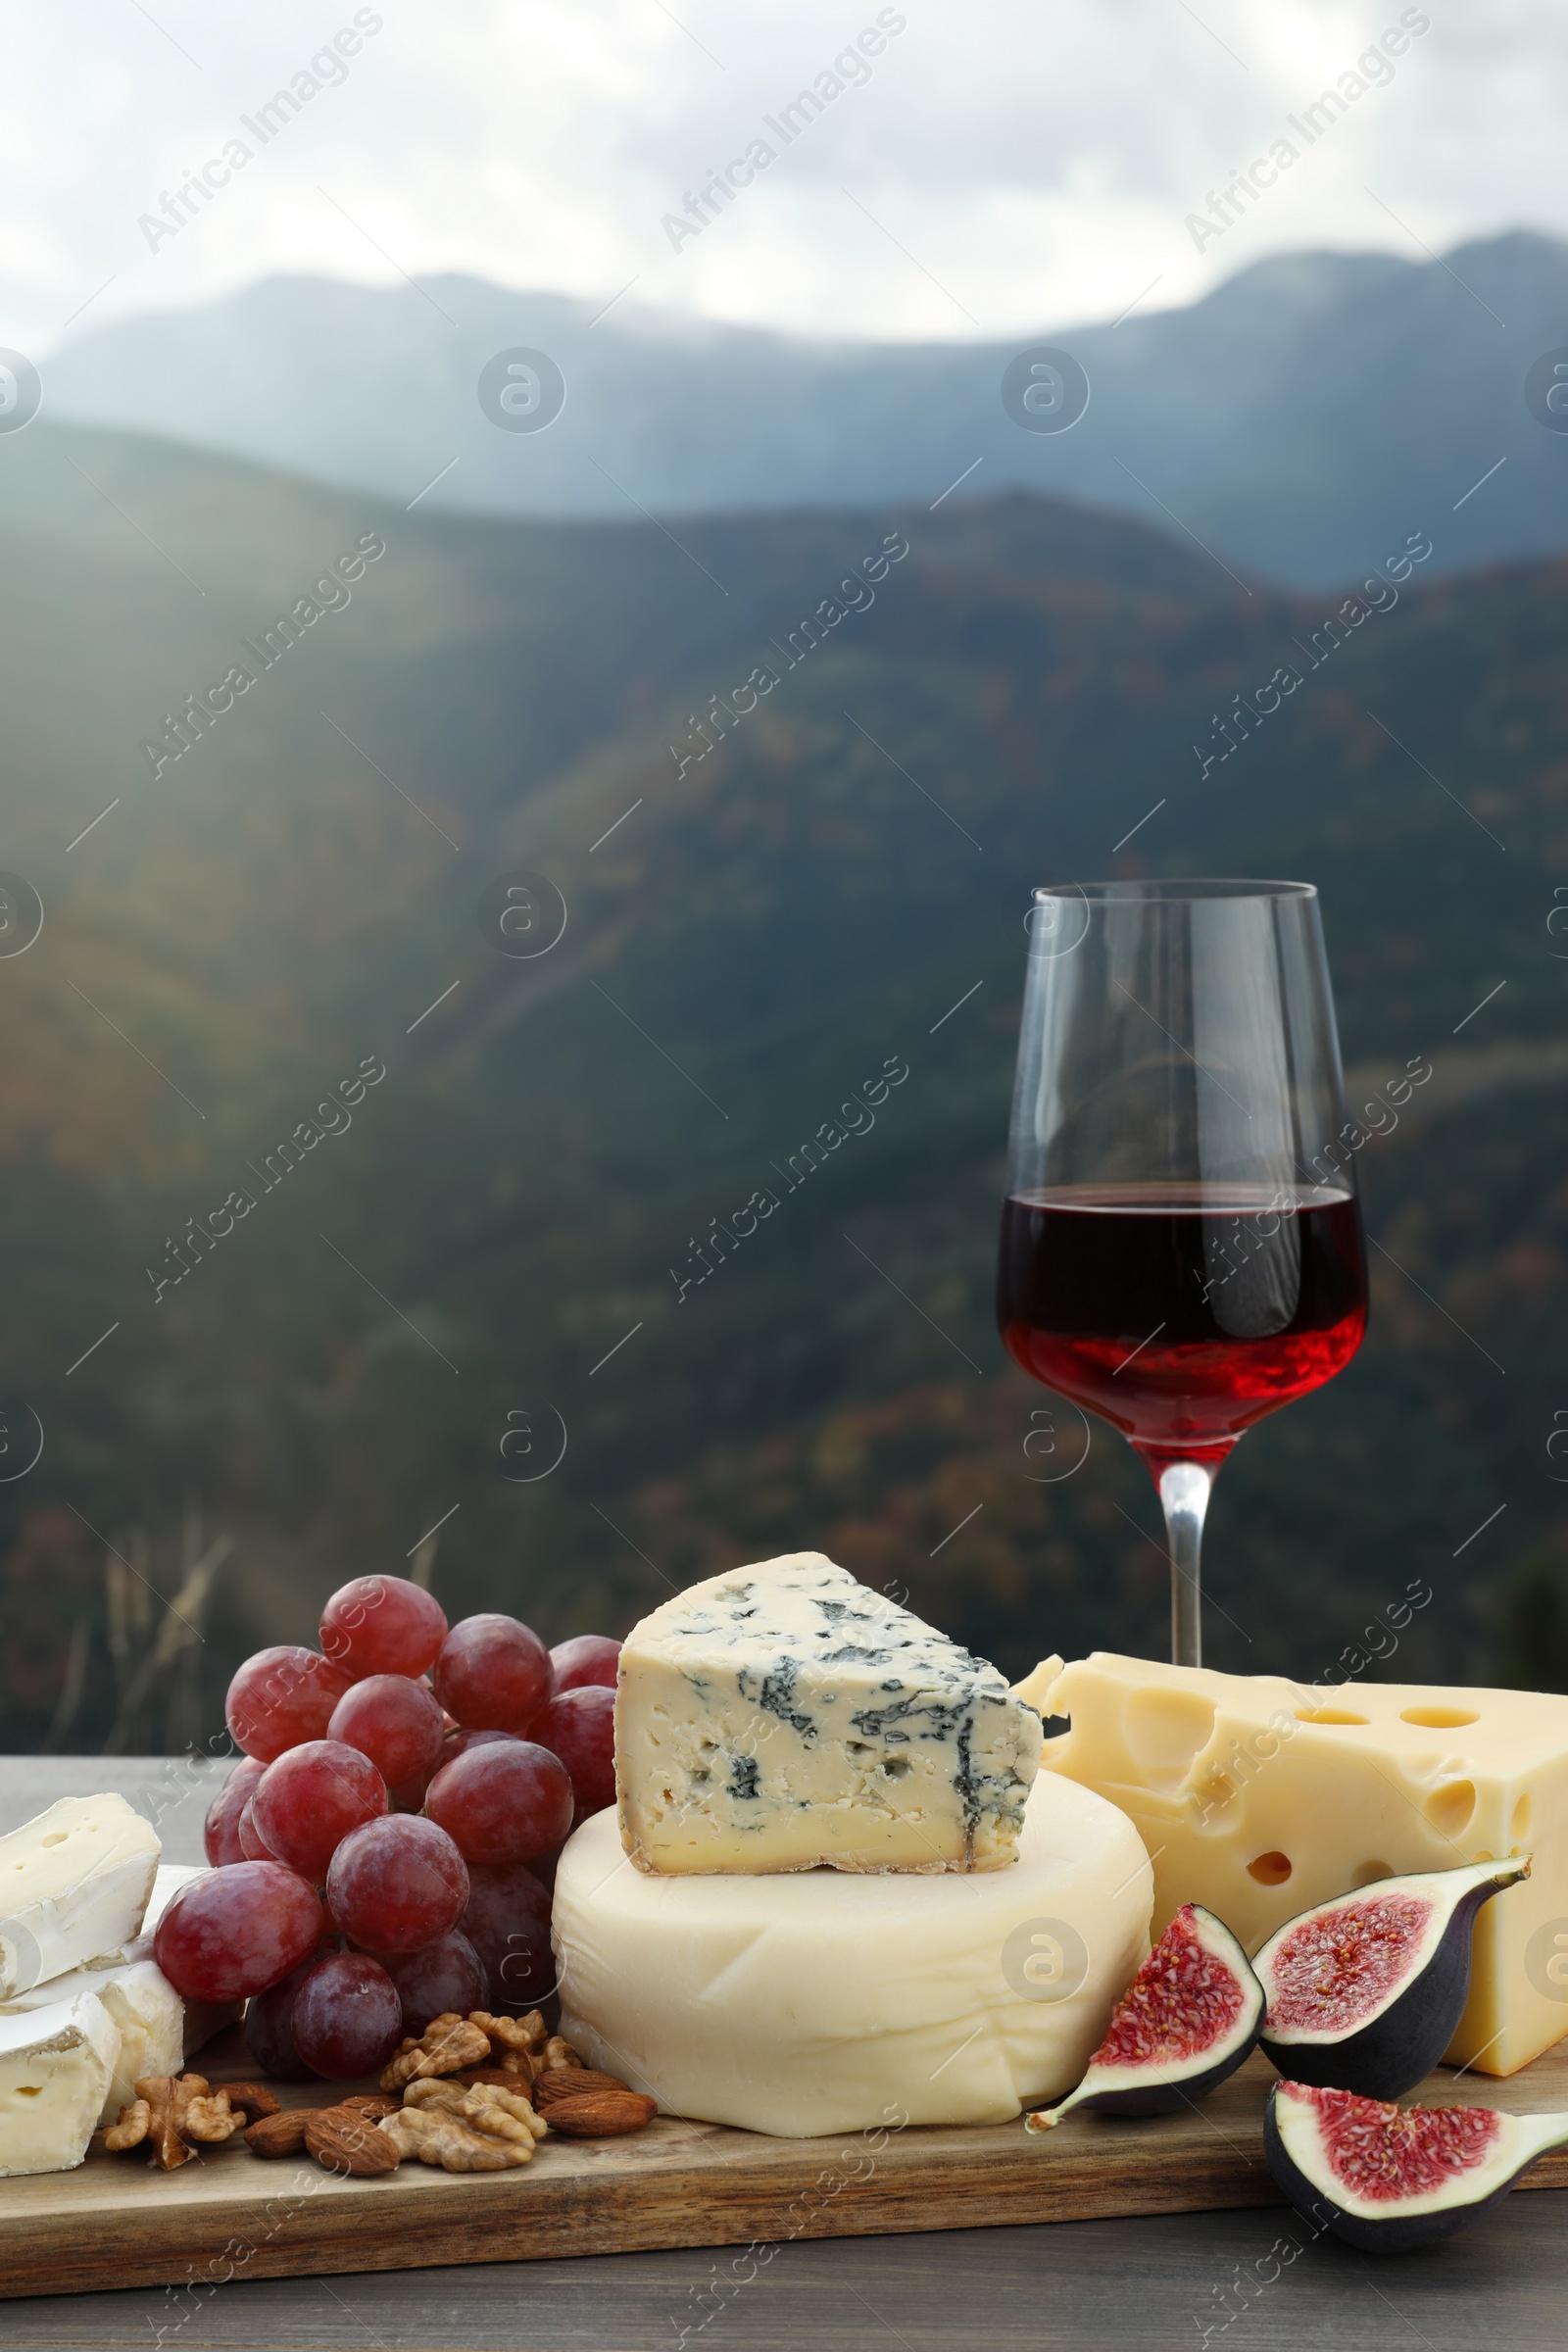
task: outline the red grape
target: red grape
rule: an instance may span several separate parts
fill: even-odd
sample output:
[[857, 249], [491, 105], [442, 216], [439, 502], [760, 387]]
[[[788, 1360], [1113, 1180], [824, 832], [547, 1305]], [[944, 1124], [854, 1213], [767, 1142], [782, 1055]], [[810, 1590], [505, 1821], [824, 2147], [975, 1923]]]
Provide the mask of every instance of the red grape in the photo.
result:
[[292, 2011], [295, 1992], [304, 1977], [322, 1955], [315, 1951], [276, 1984], [248, 2000], [243, 2029], [245, 2041], [258, 2064], [270, 2076], [285, 2081], [312, 2080], [314, 2071], [301, 2057], [292, 2033]]
[[322, 1910], [314, 1888], [300, 1876], [275, 1861], [248, 1861], [206, 1874], [181, 1886], [162, 1916], [153, 1940], [156, 1962], [178, 1993], [195, 2001], [227, 2002], [268, 1989], [290, 1972], [320, 1940]]
[[486, 1974], [468, 1938], [455, 1930], [416, 1952], [382, 1955], [381, 1964], [397, 1989], [402, 2005], [402, 2032], [418, 2037], [433, 2018], [451, 2013], [466, 2016], [469, 2012], [489, 2006]]
[[616, 1687], [620, 1643], [607, 1637], [585, 1635], [570, 1639], [555, 1646], [551, 1652], [554, 1674], [554, 1689], [557, 1695], [573, 1689], [588, 1687]]
[[475, 1747], [505, 1742], [524, 1744], [520, 1735], [492, 1728], [467, 1730], [459, 1729], [449, 1734], [444, 1741], [442, 1753], [437, 1762], [437, 1769]]
[[318, 2074], [338, 2082], [380, 2071], [404, 2034], [399, 1994], [386, 1970], [373, 1958], [362, 1952], [337, 1952], [322, 1958], [305, 1975], [295, 1993], [291, 2021], [293, 2036], [301, 2058]]
[[323, 1736], [335, 1704], [349, 1685], [350, 1677], [314, 1650], [282, 1644], [258, 1651], [238, 1669], [229, 1687], [224, 1710], [229, 1731], [242, 1750], [269, 1763], [297, 1743]]
[[327, 1898], [334, 1919], [355, 1942], [376, 1953], [415, 1951], [445, 1935], [458, 1924], [468, 1897], [468, 1875], [462, 1855], [446, 1832], [432, 1821], [398, 1813], [350, 1831], [333, 1856], [327, 1879]]
[[418, 1812], [423, 1808], [428, 1788], [436, 1773], [471, 1746], [515, 1739], [516, 1735], [494, 1730], [464, 1731], [454, 1727], [444, 1738], [437, 1754], [423, 1771], [393, 1788], [390, 1793], [397, 1810]]
[[253, 1794], [243, 1806], [237, 1824], [237, 1840], [242, 1858], [255, 1861], [280, 1860], [267, 1843], [255, 1822]]
[[552, 1695], [551, 1655], [533, 1631], [511, 1617], [486, 1612], [465, 1619], [447, 1635], [433, 1668], [434, 1694], [466, 1729], [491, 1728], [523, 1735]]
[[484, 1966], [492, 2010], [518, 2015], [541, 2004], [555, 1990], [556, 1977], [550, 1938], [552, 1900], [533, 1868], [515, 1863], [498, 1866], [474, 1865], [470, 1871], [471, 1890], [461, 1928]]
[[400, 1784], [432, 1767], [444, 1736], [443, 1713], [429, 1690], [419, 1682], [396, 1675], [372, 1675], [354, 1684], [338, 1704], [329, 1723], [328, 1738], [345, 1742], [368, 1757], [388, 1784]]
[[275, 1856], [318, 1886], [324, 1881], [333, 1852], [347, 1832], [386, 1813], [388, 1804], [386, 1787], [373, 1763], [356, 1747], [328, 1739], [309, 1741], [291, 1749], [268, 1767], [252, 1800], [253, 1827]]
[[531, 1741], [506, 1740], [476, 1747], [445, 1766], [431, 1782], [426, 1797], [427, 1817], [448, 1832], [466, 1860], [481, 1863], [524, 1862], [562, 1842], [570, 1830], [573, 1807], [572, 1784], [566, 1768], [552, 1751]]
[[267, 1766], [261, 1759], [243, 1756], [228, 1775], [208, 1810], [204, 1827], [204, 1844], [208, 1863], [217, 1868], [246, 1858], [239, 1838], [240, 1815]]
[[322, 1651], [354, 1681], [384, 1673], [417, 1678], [431, 1666], [447, 1633], [446, 1613], [428, 1592], [404, 1578], [374, 1574], [354, 1579], [331, 1595], [323, 1611], [320, 1636]]
[[582, 1686], [556, 1696], [544, 1711], [533, 1729], [536, 1740], [554, 1752], [566, 1767], [572, 1782], [579, 1819], [616, 1802], [613, 1728], [614, 1690], [601, 1686]]

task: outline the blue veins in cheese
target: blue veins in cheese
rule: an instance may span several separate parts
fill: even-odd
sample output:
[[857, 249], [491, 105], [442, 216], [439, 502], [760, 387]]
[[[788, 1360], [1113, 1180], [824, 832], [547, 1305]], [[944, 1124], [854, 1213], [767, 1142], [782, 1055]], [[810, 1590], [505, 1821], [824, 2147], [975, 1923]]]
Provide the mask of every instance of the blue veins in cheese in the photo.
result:
[[636, 1867], [650, 1874], [765, 1874], [827, 1867], [858, 1872], [989, 1872], [1012, 1863], [1041, 1750], [1042, 1720], [997, 1671], [818, 1553], [795, 1553], [696, 1584], [639, 1623], [622, 1646], [615, 1713], [617, 1794], [622, 1844]]

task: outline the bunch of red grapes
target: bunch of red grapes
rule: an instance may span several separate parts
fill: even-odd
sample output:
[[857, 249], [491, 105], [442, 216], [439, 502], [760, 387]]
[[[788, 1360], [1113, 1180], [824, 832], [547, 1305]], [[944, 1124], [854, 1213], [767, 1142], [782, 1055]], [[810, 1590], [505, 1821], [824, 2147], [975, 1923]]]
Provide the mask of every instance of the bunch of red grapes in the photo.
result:
[[244, 2033], [259, 2065], [277, 2078], [346, 2080], [379, 2070], [405, 2034], [418, 2035], [435, 2015], [484, 2008], [514, 2015], [548, 2002], [554, 1986], [549, 1932], [556, 1856], [576, 1823], [614, 1801], [612, 1708], [619, 1643], [583, 1636], [549, 1650], [528, 1627], [503, 1614], [478, 1614], [452, 1627], [431, 1594], [403, 1578], [371, 1575], [343, 1586], [323, 1610], [319, 1651], [285, 1645], [258, 1651], [236, 1673], [226, 1697], [227, 1726], [244, 1754], [208, 1813], [204, 1841], [214, 1871], [181, 1888], [161, 1918], [154, 1943], [159, 1966], [182, 1996], [220, 2004], [248, 1997]]

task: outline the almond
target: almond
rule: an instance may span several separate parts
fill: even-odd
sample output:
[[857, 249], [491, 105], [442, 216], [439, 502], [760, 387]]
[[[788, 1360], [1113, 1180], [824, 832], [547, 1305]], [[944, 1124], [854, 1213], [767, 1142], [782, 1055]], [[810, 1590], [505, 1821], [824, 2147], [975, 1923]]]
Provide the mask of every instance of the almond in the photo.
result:
[[270, 2089], [249, 2081], [223, 2084], [231, 2109], [244, 2113], [247, 2125], [276, 2115], [279, 2111], [279, 2101]]
[[551, 2131], [565, 2136], [589, 2138], [628, 2133], [642, 2129], [659, 2112], [655, 2099], [625, 2088], [596, 2089], [556, 2097], [539, 2111], [546, 2116]]
[[520, 2072], [500, 2066], [481, 2066], [464, 2070], [453, 2077], [443, 2078], [466, 2088], [478, 2084], [490, 2084], [532, 2098], [527, 2071]]
[[253, 2153], [263, 2158], [281, 2158], [297, 2154], [305, 2148], [307, 2128], [316, 2111], [299, 2108], [263, 2116], [245, 2131], [244, 2138]]
[[376, 2123], [353, 2107], [341, 2105], [309, 2114], [304, 2142], [310, 2153], [328, 2171], [358, 2177], [388, 2173], [397, 2168], [401, 2151]]
[[348, 2096], [335, 2104], [359, 2113], [371, 2122], [377, 2122], [387, 2115], [397, 2111], [401, 2103], [399, 2096], [383, 2093], [361, 2093]]
[[576, 2097], [590, 2091], [625, 2092], [629, 2086], [618, 2079], [606, 2073], [588, 2069], [559, 2067], [548, 2070], [535, 2080], [532, 2090], [532, 2102], [539, 2112], [544, 2113], [563, 2097]]

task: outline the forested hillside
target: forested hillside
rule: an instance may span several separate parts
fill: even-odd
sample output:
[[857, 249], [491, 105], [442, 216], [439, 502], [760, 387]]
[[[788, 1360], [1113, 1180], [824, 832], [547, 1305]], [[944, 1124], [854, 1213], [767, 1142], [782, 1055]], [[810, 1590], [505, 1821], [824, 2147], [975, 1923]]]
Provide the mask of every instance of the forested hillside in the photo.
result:
[[[0, 1704], [10, 1746], [179, 1743], [217, 1729], [226, 1672], [257, 1642], [310, 1636], [318, 1599], [350, 1573], [421, 1559], [449, 1609], [514, 1607], [550, 1636], [628, 1622], [675, 1583], [775, 1549], [819, 1545], [1014, 1669], [1048, 1648], [1162, 1647], [1165, 1572], [1153, 1496], [1121, 1442], [1098, 1428], [1081, 1468], [1082, 1430], [1002, 1358], [989, 1303], [1029, 886], [1110, 871], [1293, 874], [1321, 885], [1348, 1063], [1367, 1086], [1426, 1058], [1437, 1074], [1358, 1159], [1374, 1242], [1372, 1336], [1339, 1383], [1250, 1435], [1218, 1486], [1208, 1554], [1215, 1662], [1320, 1672], [1413, 1576], [1434, 1587], [1394, 1671], [1490, 1674], [1548, 1622], [1568, 1510], [1552, 1455], [1568, 1202], [1563, 991], [1568, 899], [1568, 564], [1432, 581], [1422, 518], [1373, 550], [1379, 588], [1292, 600], [1131, 521], [1042, 499], [617, 526], [433, 517], [155, 443], [42, 424], [4, 447], [0, 613], [9, 750], [4, 865], [41, 896], [42, 934], [0, 965], [0, 1194], [11, 1279], [0, 1359], [11, 1459], [42, 1458], [0, 1490]], [[808, 1177], [798, 1149], [825, 1127], [843, 1139]]]

